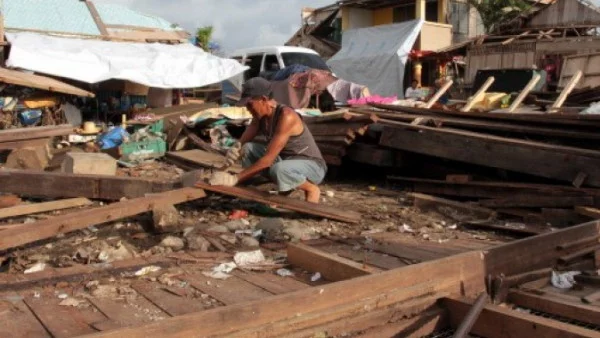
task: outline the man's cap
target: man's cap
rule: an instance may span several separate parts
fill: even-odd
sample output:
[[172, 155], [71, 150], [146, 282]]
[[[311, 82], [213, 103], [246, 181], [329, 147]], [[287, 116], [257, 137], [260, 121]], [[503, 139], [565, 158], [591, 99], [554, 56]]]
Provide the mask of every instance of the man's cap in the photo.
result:
[[267, 80], [261, 77], [255, 77], [247, 81], [242, 85], [242, 89], [241, 98], [237, 105], [240, 106], [245, 106], [248, 101], [253, 97], [265, 96], [269, 97], [272, 92], [271, 83]]

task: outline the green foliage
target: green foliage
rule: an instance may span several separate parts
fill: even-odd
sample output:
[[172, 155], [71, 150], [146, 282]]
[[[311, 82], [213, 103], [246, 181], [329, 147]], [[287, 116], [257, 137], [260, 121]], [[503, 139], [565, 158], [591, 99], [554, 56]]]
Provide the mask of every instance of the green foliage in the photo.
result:
[[527, 1], [523, 0], [467, 0], [469, 4], [473, 6], [477, 10], [481, 17], [486, 33], [490, 33], [494, 31], [498, 25], [508, 22], [516, 18], [523, 12], [527, 10], [531, 7]]
[[197, 39], [199, 46], [203, 49], [208, 52], [209, 50], [209, 42], [211, 41], [213, 32], [213, 26], [205, 26], [197, 29], [196, 34]]

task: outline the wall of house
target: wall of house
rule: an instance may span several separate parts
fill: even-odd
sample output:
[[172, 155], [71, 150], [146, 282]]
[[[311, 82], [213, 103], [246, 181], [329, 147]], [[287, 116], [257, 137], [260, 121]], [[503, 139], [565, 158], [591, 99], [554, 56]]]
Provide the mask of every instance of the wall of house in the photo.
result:
[[384, 9], [380, 9], [374, 10], [372, 14], [373, 18], [373, 25], [375, 26], [379, 25], [392, 24], [393, 22], [393, 9], [391, 8], [382, 8]]
[[593, 9], [577, 0], [557, 0], [555, 3], [543, 9], [532, 18], [528, 25], [530, 27], [560, 27], [576, 25], [600, 24], [600, 14], [597, 10]]
[[373, 14], [371, 10], [343, 7], [342, 10], [342, 30], [369, 27], [373, 26]]

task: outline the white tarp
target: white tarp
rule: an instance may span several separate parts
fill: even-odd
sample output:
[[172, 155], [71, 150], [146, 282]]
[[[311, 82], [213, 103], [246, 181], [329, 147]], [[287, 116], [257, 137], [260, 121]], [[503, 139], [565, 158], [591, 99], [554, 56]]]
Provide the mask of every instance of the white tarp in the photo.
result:
[[403, 81], [407, 58], [421, 30], [423, 20], [411, 20], [403, 23], [347, 30], [343, 35], [341, 50], [330, 59], [327, 63], [338, 78], [359, 84], [367, 86], [372, 94], [383, 96], [396, 96], [403, 97]]
[[141, 43], [115, 42], [57, 37], [32, 33], [5, 33], [11, 45], [10, 55], [7, 63], [7, 67], [20, 68], [89, 83], [95, 83], [111, 79], [126, 80], [151, 87], [162, 88], [194, 88], [217, 83], [241, 73], [248, 68], [233, 59], [225, 59], [208, 53], [190, 44], [169, 45], [156, 43]]

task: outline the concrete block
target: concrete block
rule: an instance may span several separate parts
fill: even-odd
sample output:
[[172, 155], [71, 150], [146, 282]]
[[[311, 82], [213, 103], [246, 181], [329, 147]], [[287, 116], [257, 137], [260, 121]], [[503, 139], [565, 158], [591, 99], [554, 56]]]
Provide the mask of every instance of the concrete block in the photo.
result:
[[113, 157], [103, 153], [67, 153], [61, 167], [63, 173], [83, 174], [106, 175], [114, 176], [116, 174], [117, 162]]

